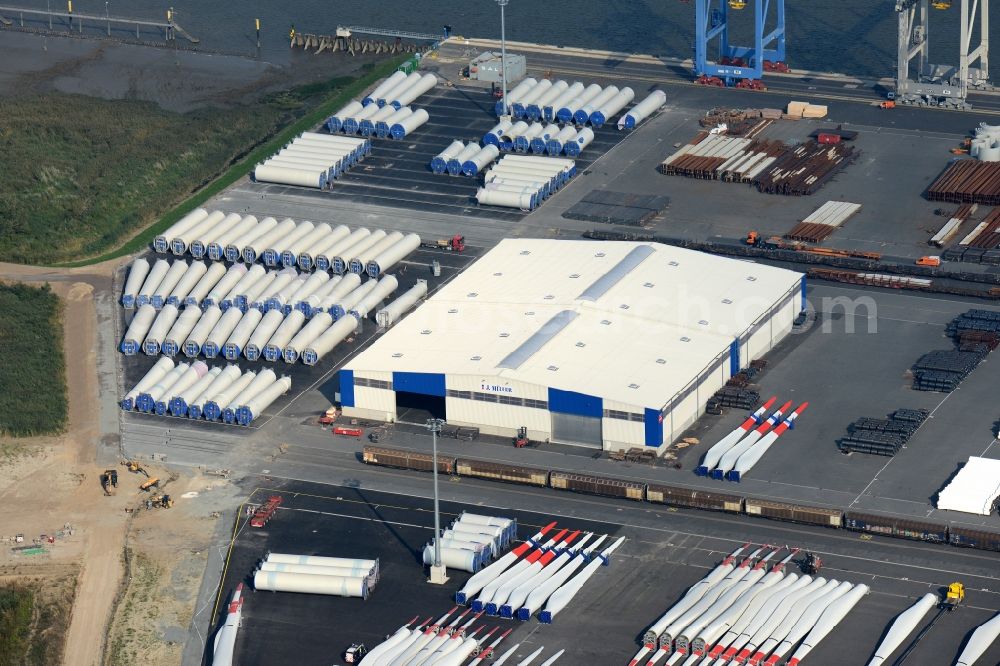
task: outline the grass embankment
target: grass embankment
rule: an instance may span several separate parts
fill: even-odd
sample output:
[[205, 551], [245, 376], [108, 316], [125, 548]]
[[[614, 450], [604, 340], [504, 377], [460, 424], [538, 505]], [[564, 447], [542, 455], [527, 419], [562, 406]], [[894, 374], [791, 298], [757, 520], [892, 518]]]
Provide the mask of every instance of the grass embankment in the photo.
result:
[[37, 287], [20, 284], [0, 284], [0, 350], [0, 386], [5, 387], [0, 392], [0, 435], [27, 436], [59, 433], [64, 429], [67, 416], [67, 398], [60, 300], [47, 285]]
[[64, 577], [0, 588], [0, 666], [54, 666], [61, 663], [65, 640], [74, 593], [75, 576]]
[[[246, 174], [251, 166], [272, 153], [297, 134], [318, 123], [374, 81], [396, 69], [401, 57], [378, 64], [358, 79], [344, 77], [267, 96], [255, 104], [227, 109], [204, 109], [184, 114], [167, 112], [150, 103], [57, 94], [0, 100], [0, 152], [4, 154], [0, 195], [0, 260], [31, 264], [85, 265], [129, 254], [146, 246], [154, 235]], [[137, 230], [153, 225], [136, 235]]]

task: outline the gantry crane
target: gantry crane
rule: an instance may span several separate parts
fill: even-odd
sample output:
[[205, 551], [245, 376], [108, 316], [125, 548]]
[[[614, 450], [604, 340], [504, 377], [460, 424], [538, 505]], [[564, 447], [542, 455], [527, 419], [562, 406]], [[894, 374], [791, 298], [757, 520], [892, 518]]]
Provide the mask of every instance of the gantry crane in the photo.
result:
[[[970, 108], [967, 99], [969, 88], [985, 89], [988, 85], [988, 41], [989, 0], [961, 0], [960, 13], [959, 66], [935, 65], [928, 62], [930, 9], [945, 10], [951, 8], [952, 3], [944, 0], [896, 0], [895, 9], [898, 15], [898, 45], [895, 99], [896, 103], [965, 108]], [[979, 46], [969, 51], [977, 21], [978, 9]], [[915, 77], [910, 77], [910, 63], [917, 57]]]
[[[733, 85], [739, 82], [759, 82], [764, 71], [787, 71], [785, 64], [785, 13], [784, 0], [696, 0], [695, 74], [701, 83]], [[729, 43], [729, 21], [731, 13], [740, 13], [752, 2], [753, 6], [754, 24], [754, 43], [750, 46], [734, 46]], [[719, 45], [717, 62], [709, 62], [708, 45], [717, 37]], [[765, 34], [773, 3], [775, 27]], [[744, 87], [759, 87], [752, 84]]]

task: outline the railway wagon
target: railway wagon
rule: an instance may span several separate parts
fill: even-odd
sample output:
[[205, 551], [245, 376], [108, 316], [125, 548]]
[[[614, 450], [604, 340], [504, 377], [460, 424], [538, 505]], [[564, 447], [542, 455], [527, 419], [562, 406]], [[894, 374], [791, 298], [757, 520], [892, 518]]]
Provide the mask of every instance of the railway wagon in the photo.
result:
[[745, 503], [745, 514], [752, 516], [757, 516], [791, 522], [837, 528], [842, 527], [843, 517], [843, 511], [830, 509], [797, 505], [751, 498], [746, 498]]
[[974, 548], [982, 550], [996, 551], [1000, 551], [1000, 534], [960, 527], [950, 527], [948, 530], [948, 543], [955, 546]]
[[[1000, 533], [948, 526], [942, 524], [867, 513], [789, 504], [741, 496], [659, 484], [646, 484], [638, 482], [469, 459], [439, 456], [438, 469], [443, 473], [508, 482], [653, 503], [670, 506], [719, 511], [777, 520], [844, 529], [889, 537], [939, 543], [990, 551], [1000, 552]], [[425, 453], [371, 446], [364, 446], [363, 461], [370, 464], [420, 471], [432, 471], [432, 456]]]
[[726, 494], [694, 489], [655, 484], [647, 484], [646, 501], [673, 506], [720, 511], [735, 513], [743, 513], [744, 497], [736, 495]]
[[457, 460], [456, 469], [458, 476], [476, 477], [493, 480], [543, 487], [547, 487], [549, 483], [549, 471], [535, 468], [462, 458]]
[[[433, 456], [429, 454], [371, 446], [365, 446], [363, 450], [363, 459], [364, 463], [421, 471], [433, 471]], [[455, 458], [446, 456], [438, 456], [438, 473], [455, 474]]]
[[865, 532], [907, 539], [939, 543], [948, 543], [948, 528], [941, 524], [852, 511], [844, 513], [844, 527], [850, 530]]
[[568, 490], [590, 494], [616, 497], [638, 501], [644, 501], [646, 486], [642, 483], [594, 476], [554, 471], [550, 473], [550, 485], [553, 489]]

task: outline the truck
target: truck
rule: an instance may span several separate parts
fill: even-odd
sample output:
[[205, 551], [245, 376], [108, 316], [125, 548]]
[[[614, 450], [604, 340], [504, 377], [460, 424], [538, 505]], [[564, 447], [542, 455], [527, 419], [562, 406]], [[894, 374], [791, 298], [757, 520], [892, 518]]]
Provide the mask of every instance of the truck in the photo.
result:
[[448, 251], [461, 252], [465, 250], [465, 236], [457, 234], [447, 239], [440, 239], [429, 241], [425, 241], [421, 242], [421, 247]]

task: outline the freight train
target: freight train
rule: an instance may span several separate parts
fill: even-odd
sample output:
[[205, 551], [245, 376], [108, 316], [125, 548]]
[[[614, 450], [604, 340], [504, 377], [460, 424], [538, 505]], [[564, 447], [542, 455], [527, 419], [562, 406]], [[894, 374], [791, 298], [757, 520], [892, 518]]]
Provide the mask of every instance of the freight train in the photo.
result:
[[[949, 526], [937, 523], [855, 511], [805, 506], [690, 488], [596, 476], [439, 455], [437, 472], [464, 477], [471, 477], [665, 505], [672, 507], [694, 508], [853, 531], [896, 538], [945, 544], [1000, 552], [1000, 533]], [[364, 446], [363, 461], [368, 464], [419, 471], [432, 471], [432, 455], [420, 452], [372, 446]]]

